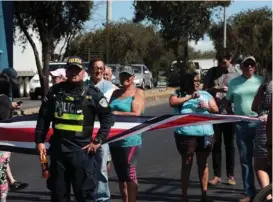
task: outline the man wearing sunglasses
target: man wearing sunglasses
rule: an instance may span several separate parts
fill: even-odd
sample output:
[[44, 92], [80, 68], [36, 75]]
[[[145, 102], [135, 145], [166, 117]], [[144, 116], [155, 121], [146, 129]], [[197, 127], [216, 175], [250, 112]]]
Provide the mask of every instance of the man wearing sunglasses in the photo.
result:
[[[230, 81], [228, 87], [228, 92], [226, 98], [228, 102], [226, 104], [227, 112], [232, 113], [231, 103], [234, 103], [234, 114], [238, 115], [249, 116], [257, 116], [256, 112], [252, 111], [251, 107], [256, 93], [258, 89], [263, 82], [264, 78], [260, 76], [255, 74], [256, 61], [253, 56], [249, 56], [244, 58], [241, 64], [242, 75]], [[244, 190], [245, 197], [239, 201], [241, 202], [250, 202], [254, 197], [256, 193], [254, 182], [254, 173], [252, 163], [253, 156], [254, 144], [255, 131], [256, 123], [242, 122], [236, 123], [236, 140], [239, 151], [240, 157], [240, 162], [242, 170], [242, 174]]]

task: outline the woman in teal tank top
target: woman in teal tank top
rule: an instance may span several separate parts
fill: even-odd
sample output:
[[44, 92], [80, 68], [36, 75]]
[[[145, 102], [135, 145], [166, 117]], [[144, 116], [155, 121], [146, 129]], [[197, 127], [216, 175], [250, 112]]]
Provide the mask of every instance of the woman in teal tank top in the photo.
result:
[[[141, 134], [138, 134], [109, 144], [113, 164], [118, 177], [121, 194], [123, 197], [123, 202], [136, 202], [137, 189], [138, 187], [136, 170], [137, 156], [139, 152], [142, 142]], [[134, 73], [131, 67], [127, 67], [120, 71], [120, 82], [123, 86], [122, 88], [117, 90], [113, 92], [110, 102], [110, 108], [112, 109], [112, 113], [116, 115], [136, 116], [140, 116], [144, 110], [145, 100], [143, 89], [139, 89], [134, 86]]]
[[[189, 183], [189, 179], [193, 160], [194, 154], [196, 154], [196, 160], [200, 182], [201, 191], [202, 191], [201, 201], [203, 202], [207, 201], [208, 177], [208, 169], [207, 160], [212, 148], [212, 137], [214, 133], [212, 124], [205, 125], [185, 126], [184, 127], [176, 128], [174, 135], [177, 149], [181, 156], [182, 161], [181, 172], [181, 178], [182, 202], [189, 202], [187, 192]], [[191, 74], [185, 74], [183, 81], [182, 91], [177, 89], [174, 94], [169, 98], [170, 106], [174, 108], [176, 114], [184, 114], [195, 113], [202, 114], [217, 113], [219, 109], [213, 97], [209, 93], [205, 91], [199, 90], [200, 83], [200, 79], [197, 73]]]

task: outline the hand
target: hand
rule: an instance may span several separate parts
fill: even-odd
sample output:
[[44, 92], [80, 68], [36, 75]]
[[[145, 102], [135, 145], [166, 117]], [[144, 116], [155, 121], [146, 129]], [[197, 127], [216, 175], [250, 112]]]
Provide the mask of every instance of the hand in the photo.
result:
[[87, 150], [87, 154], [88, 153], [92, 152], [95, 153], [97, 149], [101, 146], [101, 144], [97, 144], [91, 143], [82, 148], [82, 150]]
[[15, 109], [20, 109], [21, 105], [18, 105], [17, 102], [12, 102], [12, 108]]
[[36, 147], [38, 151], [40, 156], [40, 160], [42, 160], [43, 157], [42, 156], [46, 154], [46, 147], [44, 143], [40, 143], [36, 145]]
[[228, 86], [227, 88], [226, 86], [222, 88], [223, 92], [227, 93], [228, 91]]
[[259, 116], [258, 119], [262, 122], [266, 122], [267, 120], [267, 118], [268, 116], [264, 114], [264, 115]]
[[208, 110], [209, 110], [209, 106], [205, 101], [201, 100], [199, 105], [201, 109], [202, 108]]
[[192, 95], [192, 99], [195, 99], [200, 97], [200, 94], [198, 92], [194, 92]]
[[112, 114], [117, 115], [118, 115], [118, 111], [112, 111]]

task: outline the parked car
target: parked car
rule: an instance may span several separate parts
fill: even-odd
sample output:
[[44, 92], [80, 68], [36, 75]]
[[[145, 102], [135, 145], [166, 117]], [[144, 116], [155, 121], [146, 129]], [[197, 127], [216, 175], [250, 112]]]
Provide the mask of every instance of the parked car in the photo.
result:
[[[37, 100], [39, 96], [42, 96], [42, 91], [41, 87], [40, 80], [38, 73], [34, 75], [30, 81], [30, 99], [33, 100]], [[63, 68], [66, 64], [65, 62], [55, 62], [53, 63], [49, 63], [49, 71], [53, 71], [59, 68]], [[53, 86], [52, 85], [52, 80], [50, 75], [49, 77], [49, 87]]]
[[153, 76], [151, 70], [150, 72], [146, 65], [142, 64], [131, 64], [132, 67], [134, 71], [135, 75], [135, 80], [134, 82], [137, 87], [142, 87], [140, 88], [145, 89], [145, 87], [149, 88], [149, 89], [153, 88], [154, 84], [153, 83]]

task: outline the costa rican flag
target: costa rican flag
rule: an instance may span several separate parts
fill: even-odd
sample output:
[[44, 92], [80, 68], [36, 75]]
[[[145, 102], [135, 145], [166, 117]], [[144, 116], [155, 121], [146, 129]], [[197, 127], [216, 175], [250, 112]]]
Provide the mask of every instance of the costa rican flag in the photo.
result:
[[[137, 116], [115, 116], [115, 123], [111, 130], [106, 142], [104, 143], [109, 143], [117, 141], [125, 138], [131, 136], [148, 131], [159, 130], [173, 128], [177, 127], [198, 125], [211, 124], [225, 123], [230, 122], [237, 122], [241, 121], [254, 122], [259, 121], [259, 119], [251, 117], [240, 116], [232, 115], [217, 115], [209, 114], [211, 115], [191, 114], [183, 114], [181, 115], [165, 115], [157, 117], [143, 116], [135, 117]], [[34, 139], [35, 133], [36, 121], [39, 115], [35, 115], [23, 116], [13, 118], [7, 121], [0, 122], [0, 150], [7, 151], [30, 154], [36, 154]], [[95, 122], [93, 134], [89, 135], [95, 136], [100, 126], [99, 122]], [[53, 133], [52, 127], [50, 128], [47, 137], [46, 144], [49, 148], [48, 140]]]

